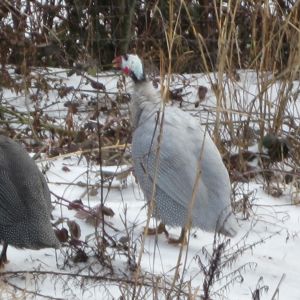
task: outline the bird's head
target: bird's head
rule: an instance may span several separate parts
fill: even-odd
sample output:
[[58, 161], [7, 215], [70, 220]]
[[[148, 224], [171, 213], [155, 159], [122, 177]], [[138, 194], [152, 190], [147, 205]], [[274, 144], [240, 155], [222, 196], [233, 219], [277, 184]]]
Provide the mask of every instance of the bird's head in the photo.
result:
[[145, 77], [143, 64], [141, 60], [137, 55], [133, 54], [124, 54], [126, 55], [119, 56], [114, 59], [112, 63], [113, 63], [113, 67], [117, 69], [121, 69], [124, 74], [131, 77], [135, 82], [140, 82], [145, 80]]

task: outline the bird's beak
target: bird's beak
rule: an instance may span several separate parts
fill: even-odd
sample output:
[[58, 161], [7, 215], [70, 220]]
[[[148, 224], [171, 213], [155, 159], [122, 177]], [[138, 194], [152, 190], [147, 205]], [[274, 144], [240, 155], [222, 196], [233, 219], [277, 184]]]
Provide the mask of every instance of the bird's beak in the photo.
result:
[[123, 57], [119, 56], [117, 57], [112, 61], [113, 67], [113, 68], [117, 69], [121, 69], [122, 58]]

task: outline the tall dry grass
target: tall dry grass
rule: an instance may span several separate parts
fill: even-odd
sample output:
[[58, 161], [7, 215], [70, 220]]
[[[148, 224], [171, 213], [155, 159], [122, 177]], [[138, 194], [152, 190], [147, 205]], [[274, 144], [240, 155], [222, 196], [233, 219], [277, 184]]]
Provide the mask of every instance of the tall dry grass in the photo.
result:
[[[300, 2], [298, 1], [288, 10], [283, 11], [277, 0], [272, 3], [268, 1], [206, 1], [207, 6], [212, 5], [216, 22], [214, 26], [217, 32], [216, 57], [212, 54], [206, 38], [201, 34], [190, 6], [190, 1], [167, 1], [168, 9], [167, 18], [156, 0], [153, 13], [163, 26], [164, 39], [151, 49], [135, 49], [149, 61], [159, 61], [159, 68], [162, 86], [162, 97], [169, 100], [173, 73], [197, 59], [209, 82], [208, 89], [214, 93], [216, 99], [214, 107], [206, 108], [214, 117], [214, 123], [205, 124], [223, 155], [246, 151], [254, 143], [258, 143], [259, 149], [267, 132], [288, 140], [291, 148], [291, 156], [285, 164], [291, 168], [294, 182], [299, 180], [299, 107], [300, 31]], [[198, 299], [202, 294], [202, 299], [208, 299], [223, 295], [229, 284], [234, 285], [236, 276], [239, 272], [246, 271], [248, 266], [244, 266], [240, 269], [234, 269], [235, 258], [250, 248], [245, 245], [240, 245], [239, 250], [230, 252], [228, 248], [232, 250], [226, 241], [215, 236], [213, 248], [203, 250], [206, 255], [199, 260], [199, 276], [203, 276], [203, 285], [195, 287], [192, 279], [187, 280], [185, 276], [185, 268], [188, 264], [186, 247], [181, 246], [177, 261], [174, 264], [173, 275], [159, 274], [147, 274], [141, 267], [141, 261], [144, 255], [144, 247], [145, 237], [143, 236], [136, 253], [137, 245], [131, 241], [129, 247], [121, 253], [127, 256], [133, 271], [131, 280], [120, 279], [113, 283], [122, 292], [122, 299], [143, 299], [147, 297], [155, 299]], [[54, 125], [39, 117], [38, 110], [24, 114], [19, 113], [13, 108], [0, 105], [2, 129], [10, 131], [10, 125], [7, 119], [14, 118], [14, 122], [27, 126], [40, 137], [40, 131], [50, 133], [56, 142], [61, 145], [70, 144], [78, 137], [81, 129], [71, 117], [78, 112], [73, 106], [68, 106], [68, 118], [63, 126]], [[100, 166], [101, 176], [100, 191], [101, 204], [105, 204], [104, 188], [105, 175], [101, 170], [101, 166], [110, 161], [113, 155], [121, 163], [129, 161], [124, 150], [130, 140], [129, 124], [123, 119], [119, 123], [117, 138], [111, 139], [104, 134], [99, 123], [92, 130], [97, 133], [93, 136], [97, 142], [90, 155]], [[98, 244], [98, 251], [96, 255], [99, 259], [99, 263], [108, 268], [113, 273], [111, 260], [115, 259], [107, 251], [110, 246], [101, 242], [107, 239], [105, 235], [106, 224], [102, 222], [99, 230], [95, 228], [95, 240]], [[126, 96], [102, 91], [100, 87], [96, 93], [96, 99], [114, 103], [114, 108], [108, 105], [114, 116], [119, 115], [120, 102], [127, 100]], [[250, 38], [247, 45], [241, 45], [241, 34], [238, 19], [241, 15], [240, 9], [247, 7]], [[229, 264], [233, 264], [233, 270], [229, 275], [229, 283], [224, 285], [224, 290], [215, 291], [214, 286], [220, 274]], [[244, 85], [246, 79], [238, 77], [251, 73], [257, 82], [257, 92], [247, 90], [248, 85]], [[197, 50], [187, 47], [184, 38], [183, 30], [189, 30]], [[16, 84], [15, 89], [28, 90], [30, 76], [26, 71], [21, 84]], [[228, 254], [227, 250], [231, 253], [225, 266], [220, 258]], [[98, 106], [93, 117], [97, 118], [104, 108]], [[245, 216], [250, 207], [246, 201], [241, 204], [244, 209]], [[45, 83], [41, 77], [37, 83], [46, 90]], [[188, 29], [181, 24], [184, 17], [189, 23]], [[237, 185], [233, 184], [233, 195], [239, 194]], [[61, 94], [74, 92], [64, 89], [57, 89]], [[299, 196], [299, 188], [295, 187], [295, 200]], [[241, 164], [246, 162], [244, 156], [240, 156]], [[159, 253], [159, 246], [157, 242], [155, 252]], [[122, 129], [125, 133], [126, 137], [122, 136]], [[88, 281], [93, 278], [81, 278]], [[0, 285], [0, 291], [6, 288]], [[80, 73], [79, 66], [75, 71]]]

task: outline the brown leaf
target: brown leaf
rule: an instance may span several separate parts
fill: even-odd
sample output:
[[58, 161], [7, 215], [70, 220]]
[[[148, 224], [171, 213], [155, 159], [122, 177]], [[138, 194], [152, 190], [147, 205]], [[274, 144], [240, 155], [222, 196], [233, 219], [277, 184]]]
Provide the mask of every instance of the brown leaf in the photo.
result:
[[65, 97], [71, 92], [74, 90], [74, 87], [70, 86], [72, 87], [61, 86], [63, 87], [59, 87], [58, 90], [58, 94], [60, 98], [64, 98]]
[[97, 90], [101, 90], [105, 91], [106, 90], [106, 86], [105, 88], [104, 84], [101, 83], [94, 80], [90, 79], [91, 86], [95, 89]]
[[79, 104], [77, 103], [72, 103], [72, 104], [68, 106], [68, 113], [75, 114], [78, 112], [78, 108]]
[[128, 236], [123, 236], [119, 238], [119, 242], [124, 245], [128, 244], [129, 242], [130, 241]]
[[74, 114], [76, 114], [78, 111], [79, 103], [77, 102], [71, 101], [67, 101], [63, 104], [65, 105], [63, 106], [68, 108], [68, 112]]
[[103, 215], [111, 217], [115, 216], [114, 215], [114, 211], [112, 209], [105, 206], [103, 206], [102, 209]]
[[173, 100], [181, 102], [183, 101], [182, 94], [183, 89], [181, 88], [177, 88], [173, 90], [169, 90], [169, 96], [171, 100]]
[[68, 226], [70, 231], [71, 237], [75, 239], [79, 239], [81, 235], [81, 230], [79, 225], [74, 221], [68, 220], [67, 223]]
[[114, 216], [114, 214], [113, 210], [107, 207], [100, 204], [98, 205], [97, 205], [88, 211], [80, 210], [75, 214], [75, 218], [76, 217], [80, 219], [84, 219], [86, 223], [87, 223], [93, 226], [97, 227], [100, 223], [104, 215], [105, 216], [110, 216], [110, 217]]
[[69, 245], [72, 246], [77, 247], [78, 249], [78, 247], [83, 245], [83, 242], [80, 240], [76, 239], [72, 239], [69, 241]]
[[265, 192], [270, 195], [276, 198], [281, 197], [283, 193], [282, 189], [276, 186], [273, 186], [269, 185], [271, 186], [267, 185], [269, 186], [264, 187]]
[[76, 214], [75, 213], [75, 217], [77, 217], [79, 219], [85, 220], [92, 214], [89, 212], [79, 208]]
[[202, 102], [205, 98], [208, 90], [207, 87], [203, 86], [200, 85], [198, 88], [198, 97], [200, 102]]
[[64, 172], [70, 172], [70, 170], [67, 166], [63, 166], [62, 169]]
[[69, 202], [68, 209], [70, 210], [75, 209], [73, 210], [78, 210], [83, 209], [83, 205], [84, 206], [81, 199], [76, 199], [78, 200], [75, 200], [70, 203]]
[[67, 241], [68, 239], [69, 233], [68, 235], [68, 230], [66, 228], [63, 228], [59, 229], [55, 229], [54, 231], [56, 236], [61, 243], [63, 243]]
[[92, 225], [94, 227], [98, 227], [102, 219], [102, 213], [100, 212], [95, 213], [89, 214], [85, 221], [88, 224]]
[[82, 262], [87, 262], [88, 258], [87, 254], [82, 250], [80, 249], [78, 249], [76, 254], [73, 258], [73, 260], [75, 263]]
[[49, 154], [50, 157], [54, 157], [59, 155], [63, 153], [63, 149], [60, 147], [53, 147], [53, 148], [51, 147]]

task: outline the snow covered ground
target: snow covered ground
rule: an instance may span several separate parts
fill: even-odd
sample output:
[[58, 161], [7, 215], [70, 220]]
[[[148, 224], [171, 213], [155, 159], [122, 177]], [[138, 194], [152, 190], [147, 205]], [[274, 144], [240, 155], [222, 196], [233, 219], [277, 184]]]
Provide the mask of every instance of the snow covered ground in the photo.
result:
[[[229, 240], [198, 229], [192, 229], [187, 248], [168, 244], [164, 235], [154, 236], [143, 236], [143, 229], [146, 224], [147, 212], [142, 193], [131, 173], [121, 179], [114, 178], [110, 188], [100, 188], [100, 166], [86, 159], [80, 151], [51, 158], [45, 156], [37, 161], [41, 169], [45, 169], [55, 208], [53, 212], [53, 221], [58, 228], [67, 227], [67, 220], [75, 221], [79, 225], [81, 245], [64, 246], [59, 250], [48, 249], [36, 251], [8, 248], [8, 257], [10, 262], [0, 274], [0, 299], [165, 299], [168, 294], [179, 299], [199, 299], [204, 293], [203, 289], [210, 279], [214, 280], [209, 286], [209, 295], [214, 299], [300, 299], [300, 262], [298, 258], [300, 247], [300, 207], [295, 204], [298, 197], [292, 184], [285, 185], [279, 184], [283, 194], [279, 197], [273, 197], [265, 192], [263, 180], [259, 176], [248, 183], [240, 183], [233, 189], [241, 193], [234, 195], [235, 203], [247, 198], [248, 207], [243, 214], [239, 209], [237, 215], [240, 228], [237, 236]], [[51, 117], [56, 119], [56, 127], [65, 123], [67, 110], [63, 103], [76, 99], [79, 103], [79, 111], [86, 101], [97, 94], [81, 76], [67, 77], [64, 70], [52, 70], [50, 78], [61, 79], [62, 86], [72, 86], [74, 90], [61, 99], [56, 89], [49, 91], [48, 96], [42, 95], [39, 105], [48, 106], [44, 111]], [[183, 109], [189, 110], [196, 117], [201, 116], [201, 121], [214, 120], [214, 113], [209, 112], [216, 106], [216, 97], [209, 84], [208, 76], [194, 75], [179, 76], [174, 79], [173, 87], [178, 87], [183, 81], [188, 82], [184, 90], [187, 94], [183, 99], [192, 103], [182, 102]], [[259, 80], [253, 71], [242, 71], [239, 82], [226, 84], [226, 103], [228, 110], [240, 112], [232, 115], [232, 121], [239, 121], [247, 119], [249, 111], [259, 104], [256, 97], [259, 93], [258, 86]], [[88, 208], [99, 205], [101, 196], [106, 207], [113, 210], [114, 216], [105, 216], [105, 225], [101, 221], [97, 229], [75, 210], [68, 208], [69, 202], [81, 199]], [[27, 95], [18, 95], [4, 88], [3, 99], [10, 105], [25, 112], [34, 106]], [[269, 95], [267, 111], [271, 115], [278, 105], [277, 94], [282, 82], [271, 83], [264, 95]], [[110, 74], [99, 79], [105, 86], [107, 91], [117, 91], [117, 77]], [[91, 112], [85, 110], [73, 115], [74, 124], [80, 128], [91, 117]], [[199, 85], [207, 86], [208, 92], [204, 100], [198, 108], [194, 108], [193, 104], [197, 99], [197, 90]], [[220, 270], [211, 278], [213, 270], [211, 260], [221, 253]], [[297, 106], [300, 100], [298, 97], [288, 108], [287, 113], [298, 118]], [[111, 173], [126, 169], [127, 165], [103, 167], [102, 173]], [[103, 253], [99, 249], [104, 242], [95, 232], [101, 232], [102, 225], [106, 231], [106, 246]], [[175, 237], [180, 234], [180, 228], [171, 228], [171, 232]], [[294, 82], [293, 90], [298, 90], [299, 82]], [[81, 91], [86, 86], [87, 92]], [[141, 267], [136, 268], [139, 262]]]

